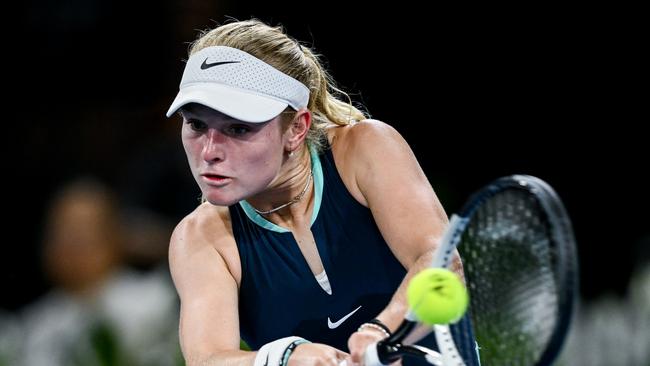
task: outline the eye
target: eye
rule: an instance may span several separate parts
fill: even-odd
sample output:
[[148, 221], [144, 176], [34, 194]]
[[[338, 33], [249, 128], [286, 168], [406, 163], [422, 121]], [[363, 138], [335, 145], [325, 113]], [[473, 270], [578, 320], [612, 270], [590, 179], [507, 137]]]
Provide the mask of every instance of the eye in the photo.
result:
[[199, 132], [205, 131], [207, 128], [207, 124], [201, 121], [193, 119], [189, 119], [186, 123], [189, 125], [192, 130]]
[[240, 136], [245, 134], [251, 131], [251, 127], [244, 125], [232, 125], [227, 128], [227, 133], [234, 136]]

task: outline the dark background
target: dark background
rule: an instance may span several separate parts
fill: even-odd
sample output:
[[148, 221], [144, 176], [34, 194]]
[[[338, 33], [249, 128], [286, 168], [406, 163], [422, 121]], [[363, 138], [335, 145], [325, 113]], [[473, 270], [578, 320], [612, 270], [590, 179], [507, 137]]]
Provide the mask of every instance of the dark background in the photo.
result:
[[647, 111], [647, 67], [636, 9], [546, 7], [542, 6], [477, 8], [466, 5], [453, 9], [398, 2], [362, 5], [351, 2], [224, 2], [186, 1], [31, 0], [22, 3], [9, 17], [10, 31], [4, 48], [6, 131], [4, 216], [6, 225], [0, 277], [4, 288], [0, 308], [17, 309], [48, 289], [37, 258], [44, 210], [53, 193], [64, 181], [88, 173], [109, 182], [130, 204], [146, 206], [177, 221], [194, 207], [198, 193], [186, 166], [180, 142], [178, 120], [163, 117], [178, 88], [188, 44], [200, 31], [232, 16], [241, 20], [254, 16], [274, 25], [283, 24], [289, 34], [320, 51], [332, 75], [355, 102], [364, 104], [373, 116], [396, 127], [410, 144], [448, 212], [456, 211], [469, 193], [496, 177], [516, 173], [535, 174], [552, 184], [564, 200], [574, 224], [581, 264], [582, 295], [587, 301], [609, 292], [624, 296], [632, 269], [648, 258], [647, 167]]

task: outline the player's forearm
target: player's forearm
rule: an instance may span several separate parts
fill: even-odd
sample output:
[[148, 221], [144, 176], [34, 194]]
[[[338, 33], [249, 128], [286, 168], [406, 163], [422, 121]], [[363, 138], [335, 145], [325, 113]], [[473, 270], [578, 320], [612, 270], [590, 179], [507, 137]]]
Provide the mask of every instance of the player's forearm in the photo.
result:
[[418, 258], [409, 269], [406, 275], [387, 306], [377, 317], [381, 321], [388, 326], [391, 331], [394, 331], [402, 322], [409, 308], [406, 297], [406, 291], [411, 278], [422, 270], [430, 266], [433, 258], [434, 251], [432, 250], [426, 252], [419, 257]]
[[207, 356], [202, 356], [186, 355], [185, 359], [187, 366], [250, 366], [254, 365], [254, 361], [256, 356], [256, 352], [236, 350], [230, 351], [223, 351]]
[[[431, 266], [432, 261], [435, 254], [435, 250], [431, 250], [421, 255], [409, 269], [405, 277], [401, 283], [393, 297], [387, 306], [377, 317], [381, 321], [388, 326], [391, 331], [395, 331], [402, 322], [409, 308], [406, 296], [406, 292], [411, 278], [423, 270]], [[410, 334], [404, 342], [412, 343], [416, 342], [431, 332], [431, 326], [419, 324]], [[462, 264], [460, 257], [456, 250], [450, 268], [464, 279]]]

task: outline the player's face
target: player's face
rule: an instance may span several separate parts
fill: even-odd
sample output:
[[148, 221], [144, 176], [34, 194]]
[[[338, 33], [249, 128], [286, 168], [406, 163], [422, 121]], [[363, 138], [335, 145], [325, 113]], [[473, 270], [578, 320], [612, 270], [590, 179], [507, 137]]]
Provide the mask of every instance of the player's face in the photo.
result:
[[183, 120], [182, 135], [183, 144], [193, 176], [200, 187], [205, 198], [211, 203], [217, 205], [230, 205], [264, 190], [278, 174], [284, 157], [284, 143], [280, 117], [264, 123], [248, 123], [237, 120], [204, 106], [193, 104], [182, 111]]

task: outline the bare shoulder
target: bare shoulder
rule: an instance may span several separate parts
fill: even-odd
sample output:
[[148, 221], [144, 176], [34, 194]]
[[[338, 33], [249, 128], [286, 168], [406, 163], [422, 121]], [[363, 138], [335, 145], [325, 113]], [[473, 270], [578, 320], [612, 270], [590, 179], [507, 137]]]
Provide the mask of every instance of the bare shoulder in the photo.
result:
[[240, 272], [239, 258], [232, 232], [228, 207], [215, 206], [208, 203], [203, 203], [181, 221], [175, 228], [170, 240], [169, 255], [170, 264], [172, 268], [184, 259], [202, 253], [216, 251], [224, 261], [229, 271], [239, 284]]
[[367, 119], [345, 126], [331, 128], [328, 133], [328, 137], [338, 172], [346, 187], [350, 193], [358, 202], [367, 207], [368, 203], [360, 185], [360, 177], [373, 175], [374, 165], [383, 160], [388, 161], [400, 154], [410, 154], [410, 149], [404, 139], [393, 127], [386, 123], [378, 120]]
[[382, 143], [398, 140], [402, 140], [401, 135], [393, 127], [386, 123], [379, 120], [371, 119], [366, 119], [349, 125], [336, 128], [333, 128], [330, 134], [330, 140], [333, 149], [338, 148], [360, 150], [373, 147], [378, 143]]
[[196, 247], [212, 243], [217, 244], [216, 241], [226, 235], [230, 232], [230, 219], [227, 212], [227, 208], [214, 206], [207, 203], [203, 203], [181, 221], [176, 227], [172, 235], [171, 245], [173, 245], [175, 250], [186, 251], [190, 251]]

